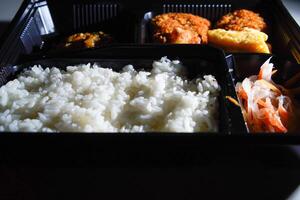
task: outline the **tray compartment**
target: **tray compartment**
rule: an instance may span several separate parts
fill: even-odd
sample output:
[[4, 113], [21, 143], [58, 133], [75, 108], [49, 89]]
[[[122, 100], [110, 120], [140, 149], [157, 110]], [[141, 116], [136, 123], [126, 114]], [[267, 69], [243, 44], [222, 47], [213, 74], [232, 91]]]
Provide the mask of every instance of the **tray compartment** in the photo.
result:
[[[272, 77], [272, 80], [276, 83], [282, 85], [288, 80], [294, 76], [295, 74], [300, 73], [300, 65], [296, 63], [285, 58], [273, 55], [259, 54], [249, 54], [241, 53], [239, 54], [231, 55], [226, 58], [228, 66], [231, 70], [230, 75], [234, 85], [238, 82], [242, 82], [246, 78], [252, 75], [257, 75], [262, 65], [268, 58], [272, 57], [270, 62], [274, 64], [274, 66], [277, 71]], [[291, 87], [294, 88], [300, 87], [300, 82], [297, 82]], [[300, 101], [300, 94], [294, 98], [298, 102]], [[294, 131], [290, 131], [289, 134], [300, 134]], [[297, 131], [298, 131], [299, 127], [296, 127]], [[299, 106], [297, 102], [296, 106]], [[299, 109], [298, 107], [295, 109]]]
[[[136, 4], [128, 0], [124, 1], [112, 0], [107, 1], [97, 0], [87, 0], [83, 2], [78, 0], [68, 0], [61, 2], [54, 0], [45, 0], [35, 1], [25, 0], [8, 30], [1, 39], [0, 60], [0, 65], [15, 64], [19, 59], [20, 55], [33, 56], [39, 58], [51, 55], [52, 57], [61, 56], [61, 52], [51, 51], [53, 44], [57, 43], [63, 38], [73, 33], [80, 31], [95, 31], [100, 29], [106, 31], [116, 38], [116, 43], [113, 45], [118, 45], [132, 43], [138, 44], [151, 43], [151, 26], [149, 26], [149, 20], [157, 14], [168, 12], [189, 12], [201, 15], [214, 21], [230, 11], [241, 8], [248, 8], [260, 12], [271, 27], [269, 40], [273, 47], [273, 52], [291, 59], [295, 58], [299, 61], [300, 49], [299, 28], [285, 9], [279, 0], [274, 1], [268, 0], [241, 1], [231, 0], [218, 0], [210, 1], [206, 0], [202, 1], [188, 0], [183, 3], [177, 0], [170, 1], [158, 0], [141, 4]], [[67, 53], [73, 54], [74, 50]], [[99, 24], [104, 28], [99, 28]]]
[[154, 42], [152, 38], [153, 32], [153, 27], [151, 21], [155, 16], [164, 13], [173, 12], [177, 12], [190, 13], [204, 17], [210, 20], [212, 24], [212, 28], [214, 27], [217, 20], [224, 15], [231, 11], [238, 9], [247, 9], [252, 10], [259, 13], [265, 20], [268, 26], [268, 30], [267, 33], [269, 37], [268, 41], [272, 46], [272, 52], [283, 56], [292, 58], [294, 53], [291, 53], [289, 41], [290, 43], [291, 34], [287, 30], [285, 25], [286, 21], [289, 16], [284, 15], [285, 20], [281, 19], [277, 16], [275, 11], [282, 14], [283, 13], [280, 9], [280, 3], [268, 0], [265, 1], [259, 0], [255, 1], [238, 1], [228, 1], [220, 2], [216, 1], [215, 3], [211, 1], [201, 1], [201, 3], [194, 1], [189, 1], [188, 3], [182, 4], [181, 2], [175, 1], [171, 3], [159, 3], [152, 7], [153, 8], [144, 14], [141, 20], [141, 23], [139, 31], [139, 42], [143, 44], [146, 43], [152, 43]]
[[[188, 46], [168, 47], [161, 51], [158, 50], [159, 47], [152, 47], [148, 46], [143, 48], [130, 46], [132, 47], [119, 49], [119, 53], [120, 57], [116, 56], [113, 58], [103, 58], [104, 56], [100, 55], [101, 58], [81, 58], [77, 59], [65, 58], [49, 59], [34, 61], [12, 67], [6, 67], [7, 71], [7, 76], [2, 78], [7, 81], [15, 78], [19, 72], [34, 65], [39, 64], [45, 67], [51, 67], [56, 66], [62, 69], [67, 66], [84, 63], [100, 63], [101, 66], [111, 68], [117, 71], [121, 70], [126, 64], [132, 64], [137, 69], [144, 69], [146, 70], [152, 67], [153, 60], [158, 60], [163, 56], [167, 56], [171, 59], [179, 59], [187, 69], [188, 79], [191, 80], [194, 78], [208, 74], [211, 74], [215, 76], [221, 88], [219, 99], [219, 107], [220, 111], [219, 122], [219, 132], [223, 134], [242, 134], [246, 132], [244, 122], [239, 108], [227, 101], [225, 96], [235, 96], [235, 93], [228, 75], [228, 69], [222, 52], [212, 48], [206, 48], [199, 46], [194, 46], [192, 55], [185, 51]], [[125, 54], [129, 55], [128, 58], [124, 58]], [[130, 55], [135, 55], [135, 58], [130, 57]], [[139, 54], [134, 54], [135, 52], [139, 52]], [[150, 52], [156, 52], [154, 55]]]
[[[57, 45], [62, 42], [67, 37], [72, 34], [80, 32], [87, 32], [102, 31], [112, 36], [114, 44], [125, 43], [135, 43], [135, 24], [136, 20], [134, 14], [124, 8], [120, 2], [84, 1], [86, 2], [74, 1], [59, 2], [49, 0], [45, 0], [34, 3], [28, 4], [24, 1], [23, 6], [26, 8], [23, 13], [18, 13], [23, 16], [19, 20], [17, 30], [12, 31], [9, 37], [17, 44], [10, 48], [8, 43], [6, 48], [9, 48], [17, 52], [16, 58], [10, 61], [10, 59], [3, 62], [4, 66], [6, 64], [12, 63], [17, 60], [19, 55], [35, 55], [38, 57], [42, 57], [48, 53], [57, 54], [69, 50], [61, 50], [57, 49]], [[6, 54], [4, 49], [2, 54]], [[3, 56], [6, 58], [9, 56]]]
[[56, 27], [56, 31], [62, 36], [66, 36], [72, 33], [82, 32], [103, 31], [113, 36], [117, 43], [134, 43], [134, 24], [136, 20], [133, 15], [131, 11], [127, 10], [124, 6], [122, 2], [114, 1], [92, 1], [90, 0], [82, 2], [82, 1], [71, 0], [64, 2], [64, 6], [60, 5], [60, 4], [53, 0], [48, 0], [48, 5], [52, 15], [54, 23]]

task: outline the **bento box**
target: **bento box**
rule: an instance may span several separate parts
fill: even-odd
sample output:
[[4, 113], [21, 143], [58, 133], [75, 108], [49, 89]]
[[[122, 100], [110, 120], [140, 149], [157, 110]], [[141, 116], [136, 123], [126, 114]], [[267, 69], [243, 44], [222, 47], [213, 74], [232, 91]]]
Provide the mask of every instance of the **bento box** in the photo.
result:
[[[0, 52], [1, 78], [1, 86], [17, 77], [18, 73], [35, 65], [41, 65], [45, 67], [56, 67], [64, 71], [66, 66], [78, 64], [98, 63], [105, 68], [112, 68], [118, 71], [125, 65], [130, 64], [137, 65], [137, 69], [147, 69], [152, 62], [164, 56], [173, 59], [178, 59], [187, 65], [187, 69], [190, 79], [198, 75], [213, 74], [219, 82], [221, 88], [218, 100], [220, 106], [218, 130], [218, 134], [203, 133], [203, 138], [209, 137], [213, 138], [222, 135], [231, 136], [235, 135], [259, 138], [261, 136], [249, 134], [240, 107], [230, 102], [228, 98], [237, 99], [235, 88], [236, 82], [256, 73], [262, 63], [253, 61], [253, 54], [249, 53], [242, 54], [227, 52], [209, 45], [173, 44], [158, 44], [153, 42], [152, 38], [153, 28], [150, 21], [158, 14], [171, 12], [190, 13], [205, 17], [211, 21], [213, 28], [218, 19], [229, 12], [243, 8], [252, 10], [260, 13], [269, 25], [268, 32], [274, 58], [283, 58], [278, 64], [278, 77], [288, 72], [280, 70], [284, 61], [294, 63], [299, 59], [299, 39], [296, 34], [299, 30], [292, 19], [279, 1], [235, 1], [231, 0], [225, 1], [204, 1], [200, 2], [189, 0], [184, 3], [177, 1], [155, 1], [142, 4], [136, 4], [130, 1], [103, 1], [91, 0], [82, 2], [74, 0], [65, 1], [61, 4], [53, 0], [43, 1], [25, 1], [16, 16], [10, 27], [3, 37]], [[103, 31], [112, 37], [111, 41], [92, 48], [77, 48], [66, 51], [58, 49], [59, 43], [68, 35], [81, 32], [96, 32]], [[256, 54], [267, 60], [273, 54]], [[261, 141], [272, 141], [268, 135], [266, 140]], [[282, 78], [275, 78], [280, 83]], [[287, 139], [277, 141], [292, 141]], [[191, 138], [198, 134], [191, 134]], [[284, 138], [291, 138], [284, 134]], [[282, 138], [277, 135], [273, 138]], [[248, 69], [254, 70], [248, 73]]]

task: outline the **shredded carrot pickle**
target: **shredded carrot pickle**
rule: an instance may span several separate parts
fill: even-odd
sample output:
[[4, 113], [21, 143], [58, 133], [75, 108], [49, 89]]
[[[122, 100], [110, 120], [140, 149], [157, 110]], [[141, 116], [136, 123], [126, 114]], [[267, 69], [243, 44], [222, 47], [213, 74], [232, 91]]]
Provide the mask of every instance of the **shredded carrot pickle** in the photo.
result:
[[258, 75], [252, 76], [246, 78], [240, 83], [236, 84], [236, 89], [244, 117], [246, 121], [250, 132], [267, 132], [286, 133], [288, 130], [288, 123], [290, 118], [292, 114], [292, 105], [290, 97], [284, 95], [281, 88], [283, 87], [274, 83], [271, 78], [274, 73], [273, 69], [273, 65], [270, 61], [270, 57], [261, 67]]

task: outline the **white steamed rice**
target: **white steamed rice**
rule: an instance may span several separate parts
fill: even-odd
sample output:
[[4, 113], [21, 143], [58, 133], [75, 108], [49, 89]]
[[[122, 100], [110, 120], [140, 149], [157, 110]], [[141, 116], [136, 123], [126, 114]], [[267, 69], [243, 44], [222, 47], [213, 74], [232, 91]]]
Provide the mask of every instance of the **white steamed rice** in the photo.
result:
[[106, 68], [102, 68], [98, 65], [83, 64], [76, 66], [70, 66], [64, 71], [54, 67], [44, 69], [40, 66], [35, 66], [24, 72], [16, 79], [8, 83], [0, 88], [0, 131], [51, 132], [133, 132], [156, 131], [188, 132], [203, 131], [218, 131], [218, 97], [220, 88], [215, 78], [210, 74], [193, 81], [186, 81], [178, 75], [184, 68], [179, 61], [171, 61], [164, 56], [160, 61], [153, 61], [153, 68], [151, 72], [142, 71], [136, 72], [132, 65], [125, 66], [122, 72], [118, 73]]

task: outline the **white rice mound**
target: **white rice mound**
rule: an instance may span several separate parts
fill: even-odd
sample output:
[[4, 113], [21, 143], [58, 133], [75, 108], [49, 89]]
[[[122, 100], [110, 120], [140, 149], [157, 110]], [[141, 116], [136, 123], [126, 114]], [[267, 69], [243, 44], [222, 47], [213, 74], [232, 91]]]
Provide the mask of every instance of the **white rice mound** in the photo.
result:
[[135, 71], [132, 65], [126, 65], [120, 73], [107, 68], [102, 68], [98, 65], [85, 64], [67, 67], [65, 71], [54, 67], [44, 69], [40, 66], [35, 66], [19, 75], [17, 79], [9, 82], [0, 88], [0, 131], [25, 132], [141, 132], [149, 131], [178, 132], [196, 132], [200, 131], [211, 132], [218, 131], [218, 98], [220, 87], [213, 75], [206, 75], [193, 81], [186, 81], [178, 75], [185, 69], [178, 60], [172, 61], [164, 57], [159, 61], [153, 61], [153, 68], [151, 72], [141, 71]]

